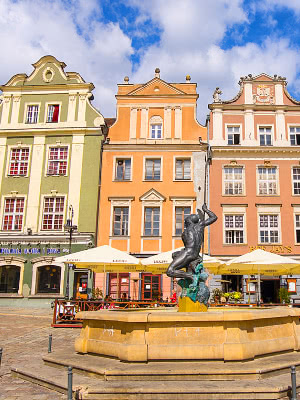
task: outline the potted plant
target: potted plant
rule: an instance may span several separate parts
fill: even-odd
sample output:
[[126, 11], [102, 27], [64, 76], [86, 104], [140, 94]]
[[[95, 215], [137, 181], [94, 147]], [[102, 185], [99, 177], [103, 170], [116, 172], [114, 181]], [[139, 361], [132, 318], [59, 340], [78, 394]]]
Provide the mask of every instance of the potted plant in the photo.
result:
[[291, 303], [290, 302], [290, 295], [287, 288], [283, 287], [282, 286], [279, 290], [278, 294], [280, 301], [280, 303], [287, 304]]
[[215, 288], [212, 293], [212, 296], [214, 303], [219, 303], [222, 296], [223, 296], [223, 292], [218, 288]]

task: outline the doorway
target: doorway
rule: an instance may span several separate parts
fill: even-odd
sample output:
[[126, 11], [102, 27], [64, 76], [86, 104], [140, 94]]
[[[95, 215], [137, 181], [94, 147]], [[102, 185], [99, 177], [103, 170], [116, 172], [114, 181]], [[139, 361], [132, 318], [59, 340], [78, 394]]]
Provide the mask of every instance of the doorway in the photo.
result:
[[74, 276], [74, 298], [76, 299], [80, 299], [87, 300], [88, 298], [88, 272], [79, 272], [75, 271]]
[[278, 297], [278, 293], [280, 286], [280, 280], [278, 279], [274, 279], [270, 280], [268, 279], [265, 279], [261, 280], [261, 299], [263, 303], [278, 303], [279, 301]]
[[142, 275], [142, 300], [159, 300], [161, 296], [161, 275], [143, 274]]

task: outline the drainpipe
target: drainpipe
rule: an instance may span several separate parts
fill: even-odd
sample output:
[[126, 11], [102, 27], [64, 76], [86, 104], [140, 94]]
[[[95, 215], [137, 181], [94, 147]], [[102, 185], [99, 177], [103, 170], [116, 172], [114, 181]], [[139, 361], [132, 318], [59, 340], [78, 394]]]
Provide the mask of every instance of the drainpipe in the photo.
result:
[[97, 201], [96, 220], [96, 225], [94, 245], [96, 245], [97, 241], [98, 233], [98, 222], [100, 210], [100, 202], [101, 188], [102, 168], [102, 164], [103, 150], [104, 144], [109, 144], [109, 142], [108, 133], [109, 129], [106, 124], [102, 126], [101, 127], [101, 131], [104, 136], [104, 141], [103, 139], [101, 143], [100, 158], [99, 174], [98, 189]]
[[[210, 208], [210, 166], [211, 160], [209, 163], [208, 161], [207, 176], [207, 206], [209, 210]], [[208, 143], [207, 152], [207, 156], [208, 158], [211, 154], [211, 151], [209, 141], [209, 136], [210, 134], [209, 129], [210, 115], [208, 114], [206, 118], [207, 136], [207, 145]], [[211, 253], [210, 248], [210, 226], [208, 226], [208, 255], [210, 256]]]

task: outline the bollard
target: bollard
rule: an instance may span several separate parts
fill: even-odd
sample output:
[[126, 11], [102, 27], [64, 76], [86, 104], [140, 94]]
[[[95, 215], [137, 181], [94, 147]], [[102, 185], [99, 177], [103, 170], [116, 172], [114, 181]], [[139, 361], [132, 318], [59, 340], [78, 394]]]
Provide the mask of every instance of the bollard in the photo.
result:
[[2, 354], [3, 350], [4, 349], [0, 348], [0, 365], [1, 367]]
[[49, 334], [48, 350], [48, 353], [51, 353], [52, 351], [52, 334]]
[[73, 379], [73, 375], [72, 368], [70, 365], [68, 368], [68, 396], [67, 400], [72, 400], [72, 388], [73, 382], [72, 384]]
[[292, 395], [291, 400], [297, 400], [296, 385], [296, 370], [295, 366], [291, 366], [291, 375], [292, 391]]

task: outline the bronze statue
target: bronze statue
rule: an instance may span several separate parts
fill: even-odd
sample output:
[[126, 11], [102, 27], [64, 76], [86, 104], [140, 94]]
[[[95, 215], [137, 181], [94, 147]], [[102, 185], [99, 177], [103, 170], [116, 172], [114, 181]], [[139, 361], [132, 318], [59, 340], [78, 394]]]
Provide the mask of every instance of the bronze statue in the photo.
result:
[[[184, 244], [184, 249], [173, 253], [172, 256], [173, 260], [169, 266], [166, 273], [170, 277], [189, 279], [193, 281], [196, 267], [202, 262], [202, 257], [200, 256], [200, 252], [204, 239], [204, 228], [217, 220], [217, 216], [212, 211], [208, 210], [207, 205], [204, 203], [202, 207], [203, 212], [197, 208], [197, 214], [192, 214], [186, 217], [184, 222], [185, 228], [182, 234], [182, 240]], [[205, 218], [205, 213], [209, 214], [206, 220]], [[186, 267], [186, 271], [181, 270]]]

